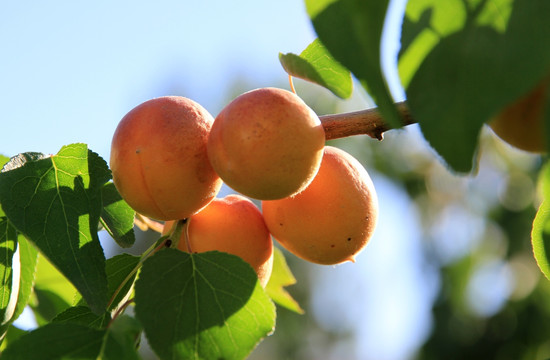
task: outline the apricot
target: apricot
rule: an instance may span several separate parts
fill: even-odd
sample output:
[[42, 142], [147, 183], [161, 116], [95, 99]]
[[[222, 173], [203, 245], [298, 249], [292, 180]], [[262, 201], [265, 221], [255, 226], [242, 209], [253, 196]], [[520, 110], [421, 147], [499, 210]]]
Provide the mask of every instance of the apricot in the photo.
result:
[[368, 243], [374, 232], [378, 215], [378, 202], [374, 186], [366, 170], [353, 156], [338, 148], [326, 146], [320, 170], [312, 182], [305, 190], [294, 196], [278, 200], [262, 201], [263, 215], [267, 226], [274, 238], [290, 252], [301, 258], [317, 264], [331, 265], [349, 261], [355, 262], [355, 257]]
[[110, 161], [114, 184], [127, 203], [138, 212], [154, 219], [169, 220], [187, 218], [201, 209], [214, 199], [223, 183], [211, 166], [208, 160], [206, 147], [208, 135], [214, 119], [202, 106], [187, 98], [176, 96], [167, 96], [149, 100], [139, 105], [126, 114], [119, 123], [112, 139]]
[[294, 93], [282, 89], [272, 88], [261, 88], [244, 93], [228, 104], [217, 116], [212, 127], [208, 142], [208, 156], [213, 167], [227, 185], [237, 191], [252, 198], [261, 199], [278, 199], [298, 193], [310, 183], [319, 169], [325, 141], [324, 130], [317, 115]]
[[[240, 195], [234, 194], [221, 198], [216, 198], [209, 205], [199, 212], [191, 216], [187, 221], [187, 231], [183, 231], [178, 244], [179, 249], [187, 252], [191, 251], [198, 253], [216, 250], [229, 253], [240, 257], [251, 265], [256, 272], [261, 286], [265, 287], [270, 277], [273, 264], [273, 243], [261, 213], [257, 206], [248, 199]], [[167, 221], [164, 226], [163, 234], [167, 234], [174, 225], [175, 221]], [[184, 236], [188, 235], [187, 242]]]
[[496, 135], [509, 144], [519, 149], [530, 152], [539, 153], [543, 153], [547, 151], [546, 131], [544, 121], [546, 102], [546, 98], [550, 79], [546, 79], [540, 83], [531, 91], [510, 104], [500, 111], [488, 124]]

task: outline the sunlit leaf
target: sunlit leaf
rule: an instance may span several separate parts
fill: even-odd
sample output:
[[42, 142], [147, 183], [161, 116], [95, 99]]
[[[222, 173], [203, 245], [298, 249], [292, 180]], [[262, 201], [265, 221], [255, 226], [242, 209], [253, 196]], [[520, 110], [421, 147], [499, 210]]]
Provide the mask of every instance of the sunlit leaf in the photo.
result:
[[4, 257], [0, 262], [0, 272], [2, 281], [0, 288], [1, 298], [0, 307], [0, 311], [3, 316], [3, 321], [0, 327], [0, 338], [5, 334], [27, 305], [33, 288], [36, 265], [38, 255], [36, 249], [28, 243], [24, 237], [18, 234], [5, 217], [0, 217], [0, 253]]
[[135, 241], [134, 231], [133, 231], [135, 211], [123, 200], [113, 183], [109, 182], [102, 187], [103, 210], [101, 214], [101, 222], [106, 231], [111, 235], [118, 245], [124, 248], [132, 246]]
[[18, 243], [20, 263], [20, 278], [19, 293], [15, 310], [12, 321], [16, 320], [21, 314], [28, 303], [33, 289], [38, 259], [38, 253], [35, 247], [26, 240], [23, 236], [19, 235], [18, 238]]
[[539, 207], [536, 216], [534, 220], [531, 234], [532, 244], [534, 256], [539, 267], [545, 276], [550, 280], [550, 163], [547, 163], [541, 171], [540, 174], [539, 181], [542, 185], [543, 201]]
[[275, 319], [275, 307], [259, 284], [256, 274], [250, 266], [237, 256], [219, 252], [209, 252], [197, 254], [191, 254], [172, 249], [164, 249], [145, 261], [135, 287], [135, 308], [136, 316], [143, 326], [151, 347], [161, 358], [202, 359], [244, 359], [264, 337], [273, 331]]
[[20, 264], [17, 239], [17, 231], [5, 217], [0, 217], [0, 326], [4, 326], [10, 322], [14, 314], [19, 293], [20, 277]]
[[317, 38], [299, 55], [291, 53], [283, 54], [279, 54], [279, 59], [283, 67], [288, 74], [320, 85], [326, 88], [340, 98], [348, 98], [352, 95], [353, 85], [350, 71], [337, 62]]
[[394, 127], [400, 126], [403, 122], [395, 106], [382, 70], [381, 57], [381, 41], [389, 0], [366, 1], [362, 0], [305, 0], [306, 8], [319, 39], [337, 61], [347, 67], [360, 82], [377, 104], [386, 122]]
[[[9, 160], [9, 158], [3, 155], [0, 155], [0, 168], [2, 168]], [[0, 202], [0, 217], [5, 215], [3, 211]]]
[[296, 280], [286, 262], [284, 255], [280, 249], [274, 248], [273, 270], [270, 278], [265, 290], [274, 302], [292, 311], [302, 314], [304, 313], [303, 309], [300, 306], [285, 289], [285, 287], [295, 284]]
[[22, 154], [12, 159], [0, 174], [0, 201], [6, 215], [16, 228], [35, 244], [48, 259], [72, 282], [95, 312], [102, 313], [107, 303], [107, 283], [105, 271], [105, 259], [97, 233], [102, 207], [101, 188], [109, 180], [110, 174], [107, 165], [98, 155], [88, 150], [86, 144], [74, 144], [63, 147], [57, 155], [47, 157], [40, 154]]

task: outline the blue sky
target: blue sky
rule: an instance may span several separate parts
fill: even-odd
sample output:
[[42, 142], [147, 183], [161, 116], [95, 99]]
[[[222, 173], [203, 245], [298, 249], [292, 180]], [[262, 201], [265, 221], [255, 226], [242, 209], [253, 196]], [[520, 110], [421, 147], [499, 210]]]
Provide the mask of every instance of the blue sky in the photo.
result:
[[2, 49], [0, 60], [0, 119], [4, 135], [0, 147], [0, 153], [11, 155], [24, 151], [57, 152], [62, 145], [74, 142], [84, 142], [101, 155], [108, 156], [111, 135], [121, 117], [134, 106], [147, 99], [177, 91], [202, 104], [215, 115], [228, 83], [243, 75], [253, 78], [258, 83], [268, 85], [276, 78], [284, 79], [285, 75], [278, 61], [278, 52], [300, 52], [314, 38], [302, 1], [286, 0], [274, 2], [242, 1], [161, 1], [156, 2], [120, 1], [73, 2], [65, 1], [41, 2], [24, 1], [4, 3], [0, 12], [0, 42]]

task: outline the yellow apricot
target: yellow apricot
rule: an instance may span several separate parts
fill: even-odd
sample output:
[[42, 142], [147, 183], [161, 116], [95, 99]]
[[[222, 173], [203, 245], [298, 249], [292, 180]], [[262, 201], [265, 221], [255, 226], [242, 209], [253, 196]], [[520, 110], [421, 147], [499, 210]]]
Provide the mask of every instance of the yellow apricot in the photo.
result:
[[355, 256], [365, 247], [372, 236], [377, 222], [378, 212], [378, 203], [374, 186], [366, 170], [356, 159], [341, 149], [326, 146], [320, 170], [310, 185], [303, 191], [295, 196], [283, 199], [262, 202], [263, 215], [267, 226], [275, 239], [290, 252], [303, 259], [319, 264], [330, 265], [348, 261], [355, 262]]
[[528, 93], [505, 107], [488, 124], [497, 136], [509, 144], [519, 149], [530, 152], [539, 153], [544, 153], [547, 151], [546, 130], [544, 124], [544, 119], [549, 79], [546, 79]]
[[203, 208], [215, 197], [221, 186], [222, 182], [209, 163], [206, 150], [207, 137], [214, 119], [202, 106], [187, 98], [175, 96], [167, 96], [149, 100], [139, 105], [126, 114], [118, 125], [112, 139], [110, 161], [114, 184], [127, 203], [138, 212], [149, 217], [161, 220], [172, 220], [186, 218]]
[[242, 94], [226, 106], [215, 119], [208, 141], [208, 156], [213, 167], [227, 185], [237, 191], [247, 196], [258, 199], [278, 199], [292, 195], [304, 189], [311, 181], [317, 172], [321, 161], [325, 139], [324, 130], [317, 115], [294, 93], [282, 89], [272, 88], [261, 88]]
[[[183, 251], [189, 252], [188, 244], [192, 252], [198, 253], [215, 250], [229, 253], [240, 257], [251, 265], [257, 274], [261, 285], [265, 287], [270, 277], [273, 263], [273, 242], [260, 211], [250, 200], [240, 195], [235, 194], [220, 198], [216, 198], [205, 208], [188, 219], [187, 232], [183, 231], [177, 247]], [[164, 234], [168, 233], [175, 221], [167, 221], [164, 226]], [[184, 239], [188, 233], [188, 240]]]

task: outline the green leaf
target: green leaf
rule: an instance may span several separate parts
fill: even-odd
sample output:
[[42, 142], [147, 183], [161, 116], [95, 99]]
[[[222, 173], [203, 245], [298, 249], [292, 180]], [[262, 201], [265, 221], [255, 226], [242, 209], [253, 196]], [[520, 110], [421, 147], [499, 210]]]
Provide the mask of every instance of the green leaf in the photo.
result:
[[[9, 158], [3, 155], [0, 155], [0, 167], [3, 167], [9, 160]], [[2, 209], [1, 204], [0, 205], [0, 217], [5, 216], [5, 215]]]
[[208, 252], [197, 254], [191, 254], [172, 249], [163, 249], [145, 261], [135, 287], [135, 310], [137, 319], [141, 322], [151, 346], [160, 358], [203, 359], [243, 359], [249, 354], [262, 338], [272, 332], [275, 324], [275, 307], [262, 289], [252, 268], [237, 256], [219, 252]]
[[265, 290], [267, 293], [275, 303], [299, 314], [303, 314], [304, 310], [300, 306], [284, 288], [285, 287], [295, 284], [296, 280], [287, 264], [286, 260], [282, 251], [278, 248], [274, 248], [273, 270], [270, 278]]
[[[137, 272], [140, 257], [124, 253], [114, 256], [106, 261], [106, 270], [108, 282], [108, 297], [110, 300], [108, 306], [108, 311], [115, 311], [129, 298]], [[86, 305], [85, 301], [77, 294], [77, 298], [75, 302], [79, 305]]]
[[100, 351], [102, 344], [105, 331], [98, 330], [89, 328], [81, 325], [69, 323], [51, 323], [28, 333], [22, 336], [9, 345], [6, 350], [2, 353], [2, 360], [20, 360], [39, 359], [43, 360], [64, 359], [96, 359]]
[[381, 38], [388, 6], [389, 0], [366, 1], [362, 0], [305, 0], [306, 7], [316, 32], [320, 40], [336, 60], [349, 69], [360, 82], [377, 104], [385, 121], [393, 127], [399, 127], [404, 123], [395, 105], [382, 71], [381, 58]]
[[[107, 260], [107, 264], [106, 268], [108, 279], [108, 295], [110, 300], [117, 293], [117, 294], [107, 310], [113, 310], [119, 307], [128, 297], [132, 288], [136, 275], [135, 270], [140, 260], [140, 257], [127, 254], [121, 254]], [[126, 281], [124, 285], [122, 283]]]
[[105, 258], [97, 233], [102, 208], [101, 189], [109, 179], [110, 173], [104, 160], [89, 150], [85, 144], [74, 144], [63, 147], [58, 154], [48, 157], [38, 154], [22, 154], [12, 159], [0, 174], [0, 201], [7, 216], [17, 229], [35, 244], [40, 250], [77, 288], [94, 312], [103, 313], [107, 303], [107, 281], [105, 271]]
[[53, 318], [51, 322], [64, 323], [70, 323], [83, 325], [91, 328], [98, 329], [102, 329], [106, 327], [110, 321], [111, 317], [109, 313], [105, 313], [102, 315], [98, 315], [92, 312], [90, 308], [86, 306], [76, 306], [68, 308]]
[[0, 326], [4, 327], [5, 325], [9, 324], [13, 317], [16, 308], [17, 300], [19, 294], [20, 276], [20, 264], [19, 253], [17, 250], [18, 245], [17, 240], [17, 231], [5, 217], [0, 217]]
[[532, 244], [534, 256], [539, 267], [544, 275], [550, 280], [550, 163], [547, 162], [540, 172], [539, 183], [541, 184], [544, 201], [540, 205], [534, 220], [531, 235]]
[[12, 318], [12, 322], [16, 320], [21, 314], [28, 303], [33, 289], [35, 278], [35, 272], [37, 267], [38, 253], [36, 249], [20, 234], [18, 237], [18, 244], [20, 263], [20, 277], [19, 294], [17, 300], [16, 307]]
[[32, 301], [29, 305], [33, 311], [36, 320], [39, 326], [45, 325], [54, 319], [59, 314], [69, 308], [71, 304], [61, 297], [59, 294], [47, 289], [42, 289], [38, 287], [34, 288], [35, 301]]
[[36, 272], [35, 287], [39, 289], [47, 290], [55, 294], [62, 299], [64, 303], [68, 304], [69, 306], [75, 303], [75, 298], [77, 295], [77, 291], [73, 284], [68, 281], [66, 277], [62, 274], [43, 256], [39, 255], [38, 259]]
[[[1, 253], [7, 256], [1, 262], [0, 267], [2, 274], [2, 311], [4, 318], [2, 325], [0, 325], [0, 340], [11, 327], [11, 324], [19, 317], [28, 303], [33, 288], [36, 265], [38, 254], [35, 248], [29, 244], [23, 236], [16, 234], [16, 231], [5, 217], [0, 217], [0, 229], [6, 229], [6, 232], [0, 230], [0, 239], [5, 235], [5, 239], [13, 239], [5, 241], [0, 240], [0, 248], [5, 249]], [[12, 240], [17, 249], [10, 260], [10, 249]], [[10, 268], [12, 276], [10, 277]]]
[[130, 360], [138, 360], [139, 358], [136, 348], [139, 343], [142, 328], [138, 321], [130, 316], [123, 315], [116, 318], [111, 325], [108, 330], [104, 341], [104, 345], [100, 355], [101, 360], [117, 360], [121, 359]]
[[1, 353], [13, 342], [22, 336], [28, 333], [28, 331], [23, 330], [12, 325], [9, 325], [6, 333], [2, 343], [0, 346], [0, 353]]
[[0, 154], [0, 167], [2, 167], [11, 159], [8, 157]]
[[531, 234], [534, 256], [539, 267], [544, 275], [550, 280], [550, 201], [545, 200], [540, 206], [535, 217]]
[[344, 99], [348, 98], [352, 95], [353, 86], [351, 74], [348, 70], [335, 60], [332, 56], [318, 39], [315, 39], [299, 56], [292, 53], [283, 54], [279, 53], [279, 59], [284, 69], [289, 75], [309, 81], [325, 87], [337, 96]]
[[111, 235], [118, 245], [124, 248], [127, 248], [133, 245], [135, 241], [135, 237], [133, 228], [135, 212], [122, 198], [113, 183], [109, 182], [102, 187], [103, 210], [101, 214], [101, 222], [106, 231]]
[[[406, 77], [408, 105], [413, 116], [419, 123], [425, 138], [455, 172], [470, 172], [474, 166], [480, 130], [500, 109], [535, 87], [540, 80], [547, 75], [550, 62], [550, 24], [547, 20], [550, 13], [550, 2], [542, 0], [451, 1], [445, 4], [454, 11], [443, 11], [441, 2], [434, 0], [412, 0], [408, 2], [407, 19], [404, 23], [403, 36], [408, 44], [400, 59], [401, 75]], [[433, 25], [447, 22], [453, 16], [453, 25]]]

